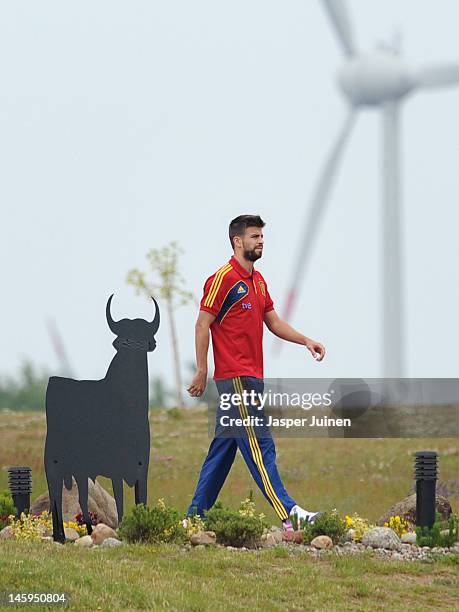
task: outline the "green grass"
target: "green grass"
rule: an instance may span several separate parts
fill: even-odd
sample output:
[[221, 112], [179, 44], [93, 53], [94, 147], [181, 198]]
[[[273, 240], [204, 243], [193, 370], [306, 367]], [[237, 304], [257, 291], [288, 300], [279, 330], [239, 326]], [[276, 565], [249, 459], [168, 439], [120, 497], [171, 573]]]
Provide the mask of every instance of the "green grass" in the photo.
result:
[[[131, 609], [166, 608], [180, 610], [216, 609], [315, 610], [405, 610], [453, 610], [457, 606], [459, 557], [433, 563], [386, 561], [364, 555], [352, 558], [327, 557], [315, 559], [282, 548], [252, 552], [239, 552], [222, 549], [184, 551], [180, 547], [166, 546], [153, 547], [127, 546], [119, 549], [81, 550], [49, 544], [2, 541], [0, 545], [0, 591], [11, 590], [67, 592], [73, 609]], [[440, 452], [439, 467], [441, 480], [457, 479], [459, 471], [459, 442], [455, 439], [287, 439], [277, 440], [278, 464], [287, 489], [300, 504], [312, 509], [336, 508], [343, 513], [357, 512], [372, 521], [413, 490], [413, 452], [431, 448]], [[191, 410], [169, 415], [165, 410], [150, 413], [152, 441], [149, 481], [149, 503], [161, 497], [184, 512], [191, 499], [201, 465], [210, 443], [206, 411]], [[33, 471], [33, 499], [46, 490], [43, 460], [46, 416], [42, 413], [0, 413], [0, 489], [7, 487], [6, 467], [13, 465], [30, 465]], [[276, 515], [256, 488], [239, 453], [221, 495], [222, 503], [236, 507], [252, 488], [258, 511], [266, 513], [269, 523], [279, 524]], [[125, 510], [134, 504], [133, 491], [126, 487]], [[111, 492], [110, 481], [101, 477], [100, 482]], [[451, 501], [455, 510], [459, 509], [456, 496]]]
[[[342, 513], [356, 512], [375, 522], [390, 506], [413, 491], [413, 453], [417, 450], [433, 449], [439, 452], [439, 477], [443, 480], [459, 478], [459, 443], [457, 439], [355, 439], [323, 438], [309, 439], [281, 438], [276, 441], [278, 466], [289, 493], [302, 505], [313, 510], [337, 508]], [[206, 411], [195, 410], [167, 412], [158, 410], [151, 413], [151, 452], [148, 493], [150, 504], [161, 497], [184, 512], [191, 500], [200, 469], [210, 444]], [[47, 490], [43, 464], [43, 455], [46, 426], [44, 413], [0, 413], [0, 467], [0, 489], [7, 487], [6, 467], [13, 465], [28, 465], [32, 467], [33, 483], [33, 499]], [[255, 485], [239, 452], [233, 467], [222, 491], [221, 498], [224, 504], [237, 507], [252, 488], [257, 506], [273, 524], [278, 524], [277, 517]], [[134, 504], [133, 490], [125, 486], [125, 509]], [[111, 493], [111, 484], [108, 479], [100, 478], [101, 483]], [[455, 497], [450, 499], [454, 509], [459, 510], [459, 499]]]
[[0, 591], [19, 590], [30, 592], [66, 592], [71, 609], [91, 610], [128, 609], [217, 610], [227, 608], [234, 610], [258, 609], [271, 610], [406, 610], [454, 610], [457, 603], [459, 555], [432, 564], [377, 560], [366, 554], [357, 557], [337, 558], [332, 556], [316, 559], [284, 549], [273, 549], [257, 551], [230, 551], [221, 548], [189, 551], [174, 545], [148, 546], [127, 546], [116, 549], [78, 550], [72, 546], [7, 541], [1, 544], [3, 554], [0, 559]]

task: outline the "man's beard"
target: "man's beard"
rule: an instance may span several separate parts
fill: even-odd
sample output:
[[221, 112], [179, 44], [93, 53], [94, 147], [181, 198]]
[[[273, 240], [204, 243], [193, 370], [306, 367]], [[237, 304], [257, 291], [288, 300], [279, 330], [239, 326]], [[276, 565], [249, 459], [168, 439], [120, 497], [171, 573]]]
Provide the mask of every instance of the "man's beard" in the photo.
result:
[[244, 250], [243, 254], [245, 259], [249, 261], [254, 262], [258, 260], [262, 256], [262, 252], [260, 249], [258, 252], [254, 249], [252, 250]]

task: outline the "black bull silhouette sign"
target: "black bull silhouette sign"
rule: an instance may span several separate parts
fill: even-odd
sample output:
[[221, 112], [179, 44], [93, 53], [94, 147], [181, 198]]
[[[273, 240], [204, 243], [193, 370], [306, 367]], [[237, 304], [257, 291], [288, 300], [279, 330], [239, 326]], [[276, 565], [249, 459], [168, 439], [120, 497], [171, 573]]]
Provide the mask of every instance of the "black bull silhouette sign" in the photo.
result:
[[71, 490], [73, 475], [78, 487], [79, 501], [88, 532], [92, 532], [91, 522], [88, 510], [88, 477], [94, 481], [98, 475], [111, 478], [119, 522], [123, 514], [123, 478], [130, 487], [135, 486], [135, 503], [147, 503], [147, 483], [150, 449], [150, 433], [148, 415], [149, 394], [147, 352], [153, 351], [156, 346], [155, 335], [160, 325], [160, 314], [157, 302], [152, 297], [156, 310], [153, 321], [149, 322], [142, 319], [113, 321], [110, 310], [113, 294], [109, 297], [106, 307], [106, 318], [111, 331], [117, 336], [113, 343], [116, 352], [103, 379], [99, 380], [77, 380], [54, 376], [49, 379], [46, 395], [47, 432], [44, 459], [53, 524], [53, 536], [56, 541], [65, 542], [62, 512], [62, 496], [63, 484]]

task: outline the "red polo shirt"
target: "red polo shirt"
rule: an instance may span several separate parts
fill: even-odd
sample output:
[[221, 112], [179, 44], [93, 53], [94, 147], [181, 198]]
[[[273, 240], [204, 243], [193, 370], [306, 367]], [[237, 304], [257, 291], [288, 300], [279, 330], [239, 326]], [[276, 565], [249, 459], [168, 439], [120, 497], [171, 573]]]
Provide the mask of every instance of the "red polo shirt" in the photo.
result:
[[244, 376], [263, 378], [263, 355], [262, 344], [264, 315], [274, 309], [265, 281], [260, 272], [254, 269], [252, 275], [232, 256], [228, 263], [223, 266], [214, 274], [208, 278], [204, 286], [204, 294], [201, 302], [200, 309], [211, 313], [217, 317], [210, 327], [211, 332], [215, 366], [214, 379], [223, 379]]

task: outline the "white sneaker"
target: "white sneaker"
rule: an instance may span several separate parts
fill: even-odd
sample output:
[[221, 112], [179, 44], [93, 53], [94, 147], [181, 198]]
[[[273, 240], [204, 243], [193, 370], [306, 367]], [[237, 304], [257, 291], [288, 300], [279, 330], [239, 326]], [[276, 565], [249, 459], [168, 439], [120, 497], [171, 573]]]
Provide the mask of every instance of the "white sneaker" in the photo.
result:
[[298, 524], [299, 525], [301, 520], [307, 523], [314, 523], [317, 517], [323, 513], [319, 512], [310, 512], [304, 509], [297, 505], [295, 505], [290, 512], [290, 517], [296, 515]]

